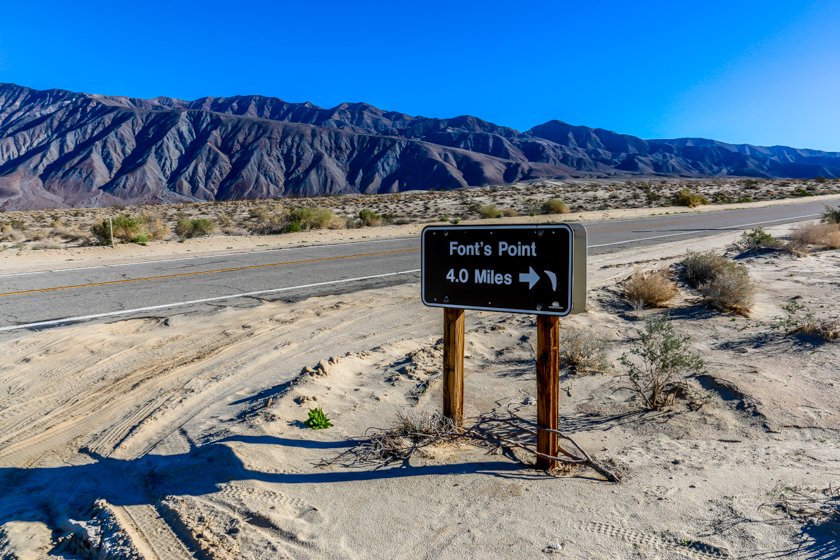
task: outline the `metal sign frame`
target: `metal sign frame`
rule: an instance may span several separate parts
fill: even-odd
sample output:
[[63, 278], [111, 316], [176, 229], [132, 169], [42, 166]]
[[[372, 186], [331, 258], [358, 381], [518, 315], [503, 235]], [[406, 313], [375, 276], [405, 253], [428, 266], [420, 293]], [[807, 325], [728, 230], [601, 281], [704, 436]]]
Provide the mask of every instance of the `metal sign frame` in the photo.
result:
[[[587, 253], [586, 230], [582, 224], [559, 223], [561, 224], [522, 224], [447, 226], [428, 226], [423, 229], [421, 235], [421, 298], [424, 305], [434, 307], [497, 312], [504, 312], [561, 317], [586, 311], [586, 271]], [[542, 310], [453, 304], [448, 302], [430, 302], [426, 300], [426, 236], [431, 232], [439, 232], [473, 230], [481, 230], [490, 232], [502, 230], [536, 230], [565, 229], [569, 233], [568, 296], [566, 310], [560, 312], [547, 309]]]

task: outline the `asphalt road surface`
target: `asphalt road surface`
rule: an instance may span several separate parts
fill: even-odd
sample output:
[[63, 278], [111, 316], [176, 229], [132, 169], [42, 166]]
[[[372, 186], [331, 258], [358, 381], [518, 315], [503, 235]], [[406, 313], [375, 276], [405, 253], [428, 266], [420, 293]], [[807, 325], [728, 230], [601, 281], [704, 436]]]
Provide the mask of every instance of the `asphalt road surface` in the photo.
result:
[[[79, 321], [128, 316], [163, 315], [218, 305], [255, 305], [264, 299], [297, 299], [328, 293], [346, 292], [418, 280], [420, 266], [419, 237], [257, 251], [219, 256], [185, 257], [162, 260], [4, 275], [0, 271], [0, 334], [28, 329], [53, 327]], [[779, 206], [586, 223], [590, 254], [618, 251], [626, 247], [647, 245], [717, 234], [724, 232], [815, 219], [823, 212], [824, 202], [805, 201], [801, 203]]]

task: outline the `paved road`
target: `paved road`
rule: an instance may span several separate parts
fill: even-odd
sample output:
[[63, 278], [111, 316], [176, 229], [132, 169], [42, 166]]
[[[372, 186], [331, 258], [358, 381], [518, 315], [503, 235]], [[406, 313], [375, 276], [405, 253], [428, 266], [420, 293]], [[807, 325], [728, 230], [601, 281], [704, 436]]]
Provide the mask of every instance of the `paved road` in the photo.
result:
[[[419, 276], [419, 238], [399, 238], [395, 239], [260, 251], [220, 256], [184, 258], [7, 275], [0, 274], [0, 334], [27, 328], [44, 328], [67, 323], [66, 319], [80, 320], [119, 316], [159, 315], [216, 305], [255, 305], [262, 299], [288, 298], [295, 299], [326, 293], [335, 293], [417, 280]], [[648, 245], [758, 226], [814, 219], [823, 211], [824, 203], [805, 200], [801, 203], [781, 206], [586, 223], [590, 254], [615, 251], [630, 246]]]

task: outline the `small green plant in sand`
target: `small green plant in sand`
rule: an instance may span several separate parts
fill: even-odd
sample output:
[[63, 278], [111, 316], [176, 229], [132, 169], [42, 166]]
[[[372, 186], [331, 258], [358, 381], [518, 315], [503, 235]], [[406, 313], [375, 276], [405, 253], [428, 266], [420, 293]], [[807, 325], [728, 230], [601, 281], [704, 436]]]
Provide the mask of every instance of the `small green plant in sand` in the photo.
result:
[[326, 415], [321, 407], [317, 407], [309, 411], [307, 420], [303, 423], [311, 429], [326, 429], [332, 427], [332, 423]]
[[776, 328], [788, 335], [801, 335], [814, 337], [826, 342], [833, 342], [840, 341], [840, 321], [823, 318], [818, 318], [812, 310], [793, 298], [782, 307], [784, 315], [776, 319]]
[[670, 321], [662, 316], [647, 319], [636, 343], [630, 350], [621, 356], [620, 362], [626, 369], [633, 388], [643, 402], [645, 407], [652, 410], [661, 410], [670, 406], [684, 375], [690, 372], [702, 372], [705, 368], [703, 360], [692, 350], [689, 337], [676, 333]]
[[744, 231], [739, 239], [735, 244], [736, 249], [744, 252], [765, 249], [779, 249], [784, 243], [760, 227]]

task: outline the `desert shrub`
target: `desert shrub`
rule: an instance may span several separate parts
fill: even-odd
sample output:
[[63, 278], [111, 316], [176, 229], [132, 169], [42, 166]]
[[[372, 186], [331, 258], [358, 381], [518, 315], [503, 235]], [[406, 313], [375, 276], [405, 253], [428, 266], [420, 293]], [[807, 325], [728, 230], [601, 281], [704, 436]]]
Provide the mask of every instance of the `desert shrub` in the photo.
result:
[[809, 224], [795, 228], [792, 235], [794, 241], [806, 245], [816, 245], [834, 249], [840, 248], [840, 224], [834, 223], [821, 223], [819, 224]]
[[740, 238], [735, 244], [736, 249], [743, 251], [752, 251], [762, 249], [777, 249], [782, 247], [783, 243], [771, 234], [759, 227], [743, 232]]
[[704, 196], [699, 194], [693, 193], [690, 189], [686, 187], [677, 192], [674, 196], [672, 200], [675, 205], [682, 206], [686, 206], [690, 208], [696, 207], [701, 205], [705, 205], [709, 203], [708, 199]]
[[611, 367], [608, 356], [609, 342], [588, 329], [569, 327], [561, 330], [560, 354], [561, 362], [569, 367], [576, 373], [595, 373], [608, 371]]
[[322, 229], [331, 225], [335, 221], [335, 216], [331, 209], [319, 207], [317, 208], [305, 207], [296, 208], [290, 212], [285, 230], [286, 232], [299, 231], [305, 231], [313, 229]]
[[522, 207], [524, 213], [530, 216], [534, 216], [541, 213], [541, 206], [539, 202], [535, 199], [529, 198], [524, 201]]
[[161, 217], [153, 214], [143, 214], [141, 217], [142, 224], [148, 239], [155, 240], [162, 240], [169, 236], [171, 232], [169, 227]]
[[496, 206], [491, 204], [489, 205], [482, 205], [477, 208], [477, 212], [482, 219], [501, 218], [503, 214], [501, 210]]
[[726, 311], [730, 311], [747, 316], [751, 308], [755, 289], [754, 284], [750, 278], [745, 265], [733, 261], [724, 256], [710, 253], [689, 253], [682, 262], [684, 278], [688, 284], [698, 289], [703, 296], [705, 303], [715, 308]]
[[174, 232], [182, 240], [209, 235], [215, 230], [215, 224], [208, 218], [182, 218], [177, 221]]
[[287, 216], [282, 210], [276, 212], [265, 206], [258, 206], [249, 210], [249, 223], [247, 227], [251, 233], [258, 235], [269, 235], [284, 232], [287, 225]]
[[829, 224], [840, 224], [840, 206], [833, 208], [826, 206], [821, 218], [821, 222]]
[[706, 304], [723, 311], [731, 311], [744, 316], [748, 316], [752, 306], [755, 289], [754, 284], [749, 275], [745, 265], [731, 261], [728, 265], [720, 270], [707, 282], [700, 285], [698, 289], [703, 296]]
[[14, 228], [11, 223], [5, 223], [0, 228], [0, 241], [9, 242], [15, 242], [19, 241], [23, 239], [24, 235]]
[[309, 411], [307, 420], [303, 423], [311, 429], [326, 429], [332, 427], [332, 423], [326, 415], [321, 407], [317, 407]]
[[506, 208], [501, 210], [503, 218], [504, 217], [515, 217], [520, 215], [518, 211], [516, 209], [510, 208]]
[[693, 287], [697, 287], [709, 281], [723, 269], [730, 265], [731, 261], [727, 257], [710, 252], [706, 253], [699, 253], [691, 252], [682, 260], [683, 270], [683, 275], [686, 282]]
[[636, 309], [644, 306], [653, 307], [662, 307], [678, 293], [677, 285], [669, 278], [666, 270], [644, 272], [638, 270], [626, 281], [624, 288], [624, 296]]
[[231, 217], [226, 213], [220, 213], [217, 218], [220, 226], [224, 228], [232, 227], [233, 221]]
[[795, 300], [791, 300], [781, 308], [785, 314], [781, 317], [776, 318], [776, 327], [789, 335], [802, 335], [815, 337], [828, 342], [840, 341], [840, 321], [824, 318], [817, 318], [814, 312]]
[[541, 214], [565, 214], [570, 212], [569, 208], [564, 201], [555, 198], [547, 200], [542, 204], [541, 209]]
[[359, 211], [358, 217], [361, 223], [366, 226], [378, 226], [382, 224], [383, 219], [381, 215], [372, 210], [368, 209], [363, 209]]
[[[126, 214], [121, 214], [112, 218], [114, 242], [133, 243], [141, 234], [145, 234], [141, 220], [139, 218]], [[93, 225], [90, 230], [94, 237], [97, 244], [106, 245], [111, 243], [111, 234], [109, 220], [105, 219], [101, 223]]]
[[636, 343], [630, 350], [621, 356], [620, 362], [627, 370], [627, 374], [635, 391], [642, 400], [646, 408], [654, 410], [663, 409], [671, 404], [675, 389], [683, 376], [690, 372], [701, 372], [705, 369], [702, 359], [692, 351], [689, 337], [677, 334], [668, 320], [662, 316], [647, 319]]
[[248, 209], [248, 213], [249, 219], [257, 221], [261, 221], [266, 220], [271, 217], [272, 213], [268, 207], [262, 206], [259, 206]]

